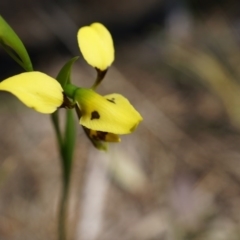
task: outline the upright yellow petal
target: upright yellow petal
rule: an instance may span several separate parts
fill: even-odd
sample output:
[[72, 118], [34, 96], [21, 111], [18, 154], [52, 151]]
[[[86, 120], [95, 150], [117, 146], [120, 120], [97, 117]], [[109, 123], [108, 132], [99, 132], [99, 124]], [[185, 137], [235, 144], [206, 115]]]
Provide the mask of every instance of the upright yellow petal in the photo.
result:
[[111, 94], [104, 97], [98, 94], [90, 89], [82, 89], [77, 90], [75, 98], [78, 102], [81, 108], [82, 112], [82, 116], [79, 123], [88, 128], [93, 130], [112, 133], [117, 134], [126, 134], [130, 133], [135, 130], [135, 129], [142, 120], [141, 116], [134, 108], [126, 98], [119, 94]]
[[84, 58], [88, 63], [90, 65], [99, 69], [103, 71], [107, 69], [112, 63], [114, 60], [114, 48], [113, 41], [111, 35], [107, 29], [106, 30], [105, 26], [100, 23], [94, 23], [89, 26], [87, 26], [80, 28], [77, 35], [79, 47], [82, 53]]
[[49, 76], [43, 73], [39, 72], [27, 72], [20, 74], [16, 75], [5, 80], [0, 83], [0, 90], [7, 91], [11, 93], [21, 100], [24, 104], [33, 109], [39, 112], [44, 113], [51, 113], [55, 111], [63, 102], [63, 90], [60, 84], [56, 80]]

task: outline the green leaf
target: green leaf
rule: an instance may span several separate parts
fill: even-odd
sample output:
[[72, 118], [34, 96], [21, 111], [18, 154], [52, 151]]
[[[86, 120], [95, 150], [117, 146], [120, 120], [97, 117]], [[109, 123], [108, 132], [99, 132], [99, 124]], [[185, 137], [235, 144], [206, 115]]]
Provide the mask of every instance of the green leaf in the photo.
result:
[[77, 56], [71, 59], [63, 66], [58, 75], [57, 78], [56, 78], [63, 88], [64, 88], [64, 87], [67, 83], [71, 83], [71, 78], [70, 80], [71, 75], [71, 71], [72, 67], [76, 60], [78, 60], [79, 56]]
[[64, 138], [63, 147], [63, 151], [64, 171], [67, 182], [68, 181], [70, 176], [72, 163], [73, 156], [74, 152], [76, 136], [76, 128], [73, 114], [73, 110], [68, 109], [66, 113], [66, 121]]
[[33, 71], [33, 69], [32, 64], [26, 49], [20, 39], [14, 31], [2, 17], [0, 14], [0, 44], [9, 55], [22, 67], [27, 71]]

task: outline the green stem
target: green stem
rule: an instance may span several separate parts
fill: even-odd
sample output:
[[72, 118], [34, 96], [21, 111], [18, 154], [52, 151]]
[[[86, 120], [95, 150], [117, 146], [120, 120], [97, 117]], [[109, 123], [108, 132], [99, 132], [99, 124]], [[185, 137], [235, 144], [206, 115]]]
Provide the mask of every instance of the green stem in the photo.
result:
[[62, 189], [62, 193], [61, 200], [59, 209], [58, 228], [59, 240], [66, 240], [67, 238], [66, 229], [66, 225], [67, 207], [67, 203], [69, 188], [69, 181], [66, 181], [64, 177], [63, 180]]
[[63, 174], [62, 181], [62, 191], [59, 209], [58, 228], [59, 240], [66, 240], [67, 235], [66, 232], [66, 226], [67, 206], [67, 202], [70, 182], [71, 164], [68, 163], [71, 162], [71, 159], [67, 159], [70, 157], [66, 154], [64, 141], [60, 130], [59, 122], [58, 111], [57, 111], [51, 115], [54, 128], [56, 134], [59, 151], [60, 155], [61, 155], [62, 169], [62, 176]]

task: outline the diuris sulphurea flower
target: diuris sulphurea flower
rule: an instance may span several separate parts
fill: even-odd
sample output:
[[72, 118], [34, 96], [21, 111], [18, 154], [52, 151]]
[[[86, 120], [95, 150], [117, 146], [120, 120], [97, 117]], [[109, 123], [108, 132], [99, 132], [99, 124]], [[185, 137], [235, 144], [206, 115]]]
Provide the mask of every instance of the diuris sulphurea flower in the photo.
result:
[[91, 65], [97, 69], [98, 75], [97, 79], [92, 88], [80, 88], [71, 84], [70, 77], [70, 68], [72, 60], [65, 65], [60, 72], [62, 77], [60, 82], [58, 75], [57, 80], [41, 72], [34, 71], [22, 73], [8, 78], [0, 83], [0, 90], [9, 92], [13, 94], [27, 106], [41, 113], [52, 113], [59, 108], [75, 108], [79, 118], [79, 122], [83, 127], [86, 134], [97, 148], [106, 150], [105, 142], [121, 142], [119, 135], [132, 133], [142, 120], [141, 116], [130, 103], [126, 98], [119, 94], [115, 93], [103, 96], [95, 92], [95, 87], [99, 84], [106, 74], [108, 68], [114, 60], [114, 49], [112, 37], [108, 30], [101, 23], [94, 23], [89, 26], [81, 28], [78, 33], [78, 40], [80, 49], [86, 61]]
[[79, 113], [80, 123], [83, 127], [85, 132], [90, 139], [97, 148], [102, 148], [101, 142], [120, 142], [119, 134], [127, 134], [132, 132], [142, 120], [141, 116], [134, 108], [125, 97], [119, 94], [111, 94], [106, 96], [102, 96], [93, 91], [101, 82], [105, 76], [108, 69], [114, 61], [114, 46], [111, 34], [110, 33], [105, 26], [100, 23], [94, 23], [89, 26], [86, 26], [79, 29], [77, 37], [79, 46], [83, 56], [87, 63], [97, 70], [97, 78], [91, 89], [78, 88], [75, 93], [73, 98], [77, 103], [81, 111], [81, 117]]
[[63, 90], [60, 84], [56, 80], [49, 76], [45, 74], [40, 72], [35, 71], [33, 72], [27, 72], [16, 75], [8, 78], [4, 80], [0, 83], [0, 90], [9, 92], [14, 95], [27, 106], [41, 113], [53, 113], [56, 109], [62, 105], [63, 101]]

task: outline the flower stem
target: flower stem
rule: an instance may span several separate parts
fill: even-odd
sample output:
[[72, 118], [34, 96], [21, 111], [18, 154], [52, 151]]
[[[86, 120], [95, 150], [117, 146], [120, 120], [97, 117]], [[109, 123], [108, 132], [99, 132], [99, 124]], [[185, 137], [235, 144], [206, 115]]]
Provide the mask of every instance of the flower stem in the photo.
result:
[[65, 240], [67, 239], [66, 226], [67, 207], [67, 203], [69, 188], [69, 181], [65, 181], [65, 178], [63, 178], [62, 193], [61, 200], [59, 208], [58, 228], [59, 240]]
[[70, 182], [71, 171], [73, 155], [75, 143], [75, 134], [74, 119], [71, 110], [68, 110], [66, 116], [66, 123], [64, 137], [61, 131], [59, 123], [58, 111], [52, 114], [52, 121], [55, 131], [57, 139], [58, 146], [59, 152], [61, 156], [62, 170], [62, 187], [61, 198], [60, 202], [59, 209], [58, 228], [59, 240], [66, 240], [67, 238], [66, 224], [67, 214], [67, 204]]

